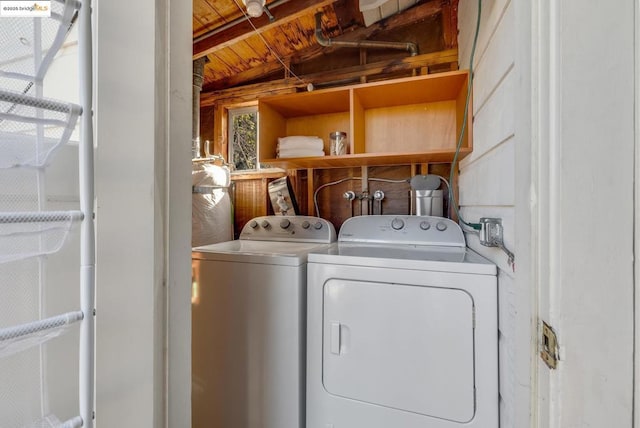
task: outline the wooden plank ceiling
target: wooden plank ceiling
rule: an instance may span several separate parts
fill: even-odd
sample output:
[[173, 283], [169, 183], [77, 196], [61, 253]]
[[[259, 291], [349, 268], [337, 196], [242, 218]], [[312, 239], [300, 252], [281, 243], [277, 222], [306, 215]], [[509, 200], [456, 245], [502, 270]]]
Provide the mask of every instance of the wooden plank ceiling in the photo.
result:
[[[319, 73], [330, 69], [351, 67], [378, 60], [373, 52], [367, 55], [359, 50], [320, 46], [315, 36], [316, 23], [315, 16], [317, 12], [322, 12], [322, 31], [325, 38], [344, 41], [377, 40], [418, 43], [420, 54], [443, 51], [457, 47], [457, 0], [396, 0], [399, 8], [408, 7], [365, 28], [363, 16], [359, 9], [359, 0], [266, 0], [267, 12], [256, 18], [250, 18], [244, 14], [246, 10], [242, 0], [193, 0], [193, 60], [206, 57], [208, 61], [204, 70], [203, 93], [217, 91], [251, 83], [292, 77], [287, 68], [297, 75]], [[408, 52], [395, 51], [391, 55], [396, 58], [407, 58]], [[269, 13], [276, 19], [270, 22]]]

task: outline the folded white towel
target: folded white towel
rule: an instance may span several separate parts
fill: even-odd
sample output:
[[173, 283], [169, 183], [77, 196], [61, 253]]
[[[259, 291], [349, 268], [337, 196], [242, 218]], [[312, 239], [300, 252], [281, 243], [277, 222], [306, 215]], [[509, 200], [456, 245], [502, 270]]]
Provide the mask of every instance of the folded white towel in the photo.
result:
[[286, 158], [307, 157], [313, 157], [324, 156], [325, 154], [323, 150], [317, 150], [295, 149], [290, 149], [282, 151], [278, 152], [278, 158]]
[[318, 137], [312, 136], [290, 136], [288, 137], [282, 137], [278, 138], [278, 148], [282, 150], [283, 149], [300, 149], [321, 150], [323, 149], [324, 143], [322, 139]]

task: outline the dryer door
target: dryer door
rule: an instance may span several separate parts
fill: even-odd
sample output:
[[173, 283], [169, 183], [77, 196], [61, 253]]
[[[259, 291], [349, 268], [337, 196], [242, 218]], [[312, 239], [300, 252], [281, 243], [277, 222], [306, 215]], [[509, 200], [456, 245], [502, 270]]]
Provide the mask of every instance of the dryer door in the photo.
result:
[[332, 279], [325, 283], [323, 312], [323, 385], [330, 394], [390, 408], [463, 423], [470, 421], [475, 414], [474, 361], [474, 302], [469, 294], [459, 289]]

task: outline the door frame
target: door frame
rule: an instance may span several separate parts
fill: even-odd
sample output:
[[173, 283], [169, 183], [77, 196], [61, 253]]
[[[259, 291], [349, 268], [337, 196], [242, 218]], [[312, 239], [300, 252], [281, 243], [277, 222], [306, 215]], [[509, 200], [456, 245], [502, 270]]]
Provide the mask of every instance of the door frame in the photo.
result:
[[531, 89], [531, 191], [532, 195], [531, 212], [531, 271], [530, 275], [532, 284], [532, 344], [531, 379], [532, 383], [531, 428], [552, 427], [553, 404], [552, 397], [553, 379], [550, 371], [538, 356], [540, 328], [541, 320], [552, 322], [551, 296], [554, 286], [558, 280], [557, 269], [552, 265], [556, 257], [553, 253], [557, 247], [554, 238], [557, 234], [553, 229], [558, 223], [554, 191], [559, 186], [558, 157], [557, 151], [558, 132], [555, 119], [557, 112], [558, 87], [557, 64], [558, 59], [557, 38], [558, 27], [557, 2], [531, 2], [531, 9]]
[[640, 343], [640, 290], [638, 286], [638, 278], [640, 278], [640, 261], [637, 256], [640, 245], [640, 186], [638, 186], [640, 178], [640, 59], [640, 0], [636, 0], [634, 3], [635, 8], [634, 13], [634, 53], [635, 57], [634, 66], [635, 71], [634, 94], [635, 101], [634, 128], [634, 132], [635, 136], [634, 141], [634, 174], [635, 178], [634, 187], [634, 302], [634, 353], [633, 382], [634, 386], [633, 397], [633, 424], [634, 428], [640, 428], [640, 382], [638, 378], [640, 371], [640, 353], [638, 347]]

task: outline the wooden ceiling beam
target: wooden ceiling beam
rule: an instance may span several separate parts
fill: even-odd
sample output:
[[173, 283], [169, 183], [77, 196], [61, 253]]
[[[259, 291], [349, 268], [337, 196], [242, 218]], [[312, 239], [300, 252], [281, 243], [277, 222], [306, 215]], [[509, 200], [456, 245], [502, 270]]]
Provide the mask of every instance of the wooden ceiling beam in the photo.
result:
[[303, 76], [303, 80], [314, 84], [327, 83], [334, 81], [341, 81], [356, 80], [361, 77], [381, 74], [385, 74], [427, 67], [431, 67], [435, 65], [453, 63], [457, 63], [458, 59], [458, 48], [443, 51], [414, 56], [410, 56], [399, 59], [384, 61], [349, 67], [344, 68], [330, 72], [313, 73]]
[[[269, 23], [268, 19], [264, 14], [259, 18], [252, 21], [259, 32], [264, 32], [293, 21], [302, 16], [313, 14], [318, 10], [333, 4], [336, 0], [297, 0], [288, 2], [270, 10], [276, 19], [273, 23]], [[224, 31], [215, 33], [208, 37], [200, 37], [198, 41], [193, 43], [193, 60], [203, 57], [223, 48], [230, 46], [247, 39], [255, 34], [250, 22], [243, 20], [240, 23]]]
[[292, 78], [287, 79], [281, 79], [263, 83], [246, 85], [230, 90], [224, 90], [202, 93], [200, 101], [201, 108], [210, 107], [219, 104], [233, 104], [254, 101], [263, 96], [297, 92], [297, 89], [303, 86], [300, 82]]
[[220, 90], [201, 92], [201, 107], [211, 106], [221, 99], [230, 100], [249, 99], [276, 93], [283, 90], [292, 90], [306, 87], [308, 83], [318, 84], [339, 81], [356, 80], [363, 76], [377, 75], [434, 66], [442, 64], [457, 63], [458, 57], [457, 49], [448, 50], [387, 61], [381, 61], [373, 63], [345, 68], [328, 72], [317, 73], [301, 76], [301, 81], [294, 78], [283, 79]]
[[210, 84], [206, 84], [203, 88], [203, 92], [224, 88], [230, 88], [239, 84], [257, 79], [275, 72], [279, 70], [283, 70], [283, 75], [285, 72], [282, 65], [280, 62], [269, 62], [271, 63], [266, 63], [259, 66], [255, 66], [248, 70], [231, 76], [216, 80], [216, 81]]
[[[359, 29], [332, 39], [338, 41], [354, 41], [366, 39], [380, 33], [389, 31], [412, 24], [436, 14], [441, 13], [448, 4], [449, 0], [431, 0], [424, 3], [419, 4], [399, 14], [373, 24], [368, 27]], [[250, 69], [246, 71], [205, 84], [204, 91], [208, 91], [236, 86], [244, 82], [250, 81], [279, 70], [283, 67], [279, 62], [274, 61]], [[327, 48], [319, 45], [315, 45], [310, 48], [295, 54], [287, 59], [293, 66], [328, 54], [340, 48], [332, 47]]]

